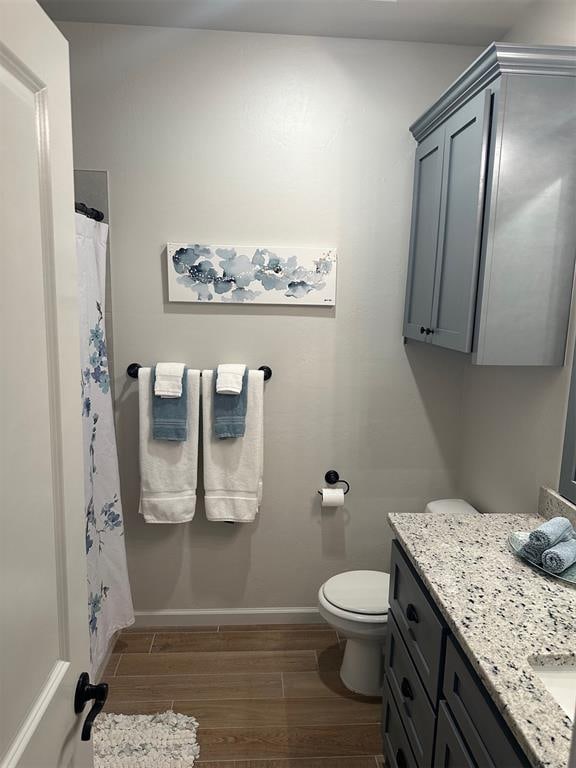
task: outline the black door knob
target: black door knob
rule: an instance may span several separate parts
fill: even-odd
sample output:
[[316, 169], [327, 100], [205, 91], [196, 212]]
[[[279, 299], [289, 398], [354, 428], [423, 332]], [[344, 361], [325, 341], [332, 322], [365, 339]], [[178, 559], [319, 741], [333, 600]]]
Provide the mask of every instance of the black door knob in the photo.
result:
[[418, 623], [419, 619], [418, 614], [414, 605], [410, 603], [407, 605], [406, 612], [406, 617], [410, 622], [414, 623]]
[[401, 692], [404, 698], [412, 700], [414, 698], [412, 689], [409, 681], [407, 678], [403, 678], [401, 684]]
[[108, 694], [108, 683], [102, 683], [95, 685], [91, 685], [89, 674], [85, 672], [80, 675], [76, 688], [74, 700], [74, 710], [76, 714], [82, 713], [88, 701], [94, 700], [94, 703], [87, 716], [82, 728], [81, 737], [81, 741], [90, 741], [91, 735], [92, 727], [96, 718], [101, 711], [106, 701]]

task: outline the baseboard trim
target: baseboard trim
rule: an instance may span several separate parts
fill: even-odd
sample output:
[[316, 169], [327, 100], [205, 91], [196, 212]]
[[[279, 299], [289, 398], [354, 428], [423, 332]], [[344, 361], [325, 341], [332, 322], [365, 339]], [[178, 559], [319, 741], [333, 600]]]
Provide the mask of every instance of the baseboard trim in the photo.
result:
[[262, 624], [324, 623], [316, 607], [276, 607], [272, 608], [203, 609], [172, 609], [135, 611], [135, 627], [190, 626], [239, 625]]

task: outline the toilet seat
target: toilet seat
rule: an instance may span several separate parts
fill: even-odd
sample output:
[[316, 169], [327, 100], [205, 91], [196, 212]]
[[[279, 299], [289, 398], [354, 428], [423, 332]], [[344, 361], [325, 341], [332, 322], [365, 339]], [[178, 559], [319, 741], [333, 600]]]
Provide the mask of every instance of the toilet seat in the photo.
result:
[[342, 618], [364, 623], [387, 623], [388, 604], [389, 574], [383, 572], [363, 570], [365, 571], [350, 571], [339, 574], [327, 580], [320, 590], [319, 599], [323, 608], [333, 614]]

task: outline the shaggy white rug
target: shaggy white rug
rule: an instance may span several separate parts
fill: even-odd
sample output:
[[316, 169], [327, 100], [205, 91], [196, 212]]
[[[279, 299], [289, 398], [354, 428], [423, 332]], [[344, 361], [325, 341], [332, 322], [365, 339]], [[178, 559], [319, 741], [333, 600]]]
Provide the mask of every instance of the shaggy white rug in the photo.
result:
[[200, 750], [196, 738], [198, 722], [192, 717], [168, 711], [160, 714], [152, 715], [136, 715], [104, 714], [99, 716], [95, 722], [93, 734], [94, 740], [95, 768], [191, 768], [198, 757]]

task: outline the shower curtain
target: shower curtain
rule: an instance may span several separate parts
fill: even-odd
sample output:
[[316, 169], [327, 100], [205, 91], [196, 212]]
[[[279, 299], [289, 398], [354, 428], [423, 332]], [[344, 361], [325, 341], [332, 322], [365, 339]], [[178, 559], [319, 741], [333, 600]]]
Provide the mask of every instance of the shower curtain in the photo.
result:
[[96, 673], [106, 655], [110, 639], [116, 631], [133, 623], [134, 617], [126, 560], [117, 455], [104, 322], [105, 304], [106, 250], [108, 225], [76, 213], [76, 240], [80, 311], [81, 371], [85, 483], [85, 519], [88, 589], [88, 611], [92, 673]]

